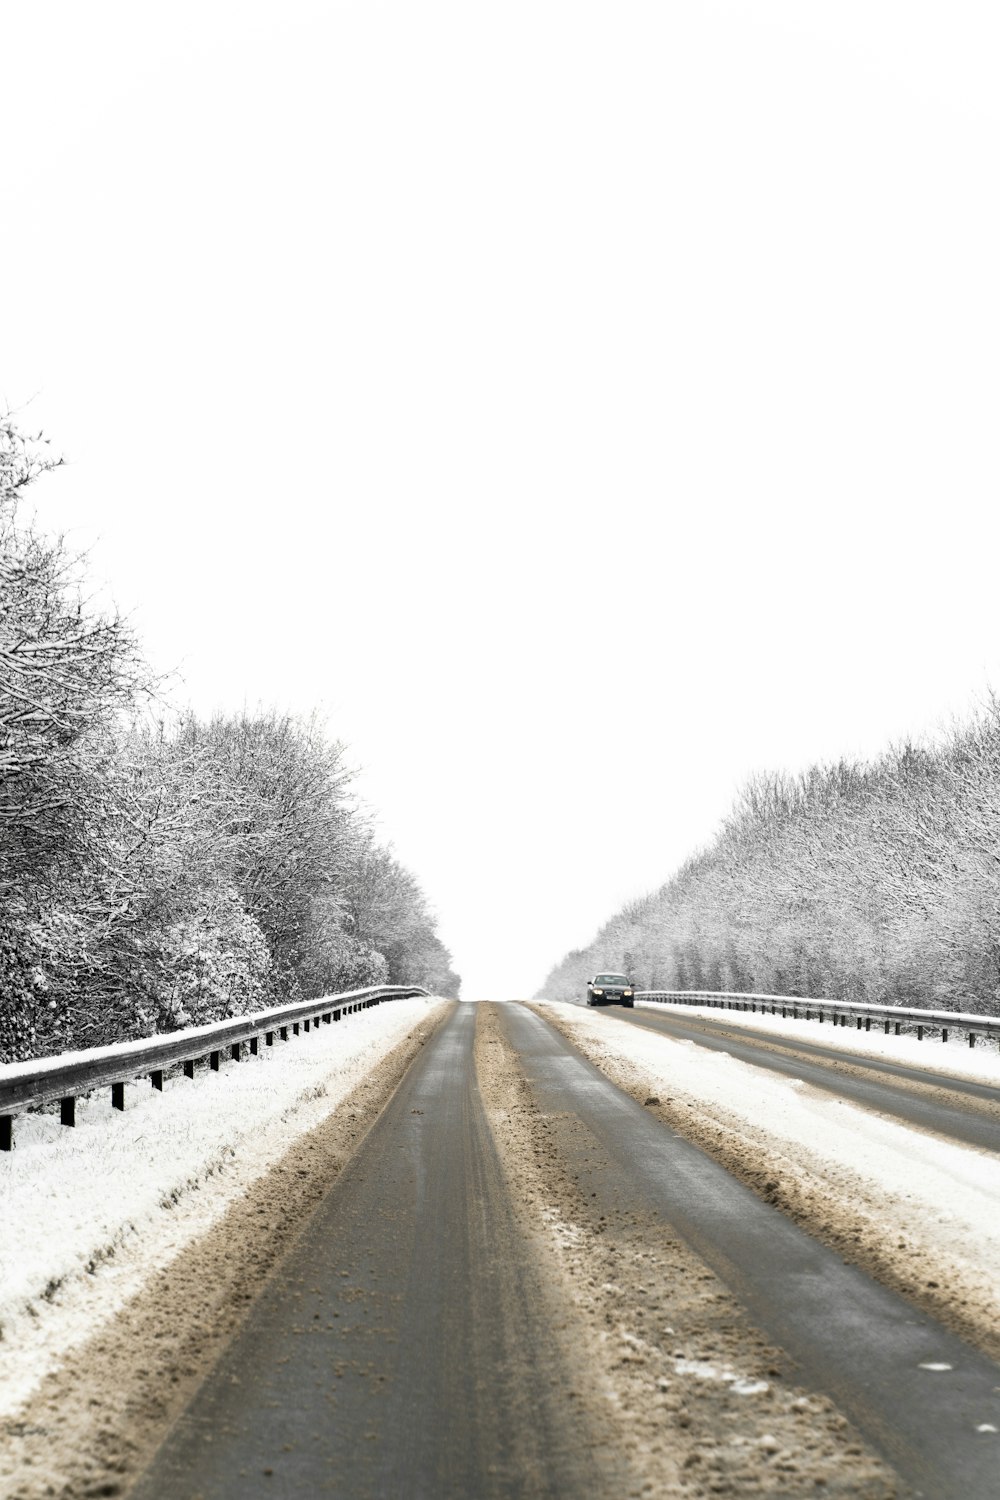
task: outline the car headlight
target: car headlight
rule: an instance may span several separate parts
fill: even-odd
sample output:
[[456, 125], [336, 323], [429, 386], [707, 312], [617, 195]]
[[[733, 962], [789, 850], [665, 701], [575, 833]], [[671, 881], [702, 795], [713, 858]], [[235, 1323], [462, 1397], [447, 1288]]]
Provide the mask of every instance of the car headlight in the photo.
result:
[[624, 996], [632, 996], [633, 992], [632, 989], [626, 989], [622, 992]]
[[594, 995], [603, 995], [604, 992], [603, 989], [594, 987], [592, 991]]

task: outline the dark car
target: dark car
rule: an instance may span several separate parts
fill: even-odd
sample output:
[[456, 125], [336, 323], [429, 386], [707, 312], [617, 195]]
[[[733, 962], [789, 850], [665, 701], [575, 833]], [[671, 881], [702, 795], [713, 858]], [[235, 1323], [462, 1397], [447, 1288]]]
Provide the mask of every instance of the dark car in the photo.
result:
[[619, 1003], [627, 1007], [634, 1007], [634, 989], [633, 982], [623, 974], [606, 973], [597, 975], [588, 982], [586, 1002], [588, 1006], [610, 1003]]

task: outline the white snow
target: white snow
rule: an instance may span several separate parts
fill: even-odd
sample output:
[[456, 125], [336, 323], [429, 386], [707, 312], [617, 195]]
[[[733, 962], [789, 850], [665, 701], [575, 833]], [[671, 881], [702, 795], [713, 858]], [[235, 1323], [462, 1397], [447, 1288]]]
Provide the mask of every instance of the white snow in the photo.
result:
[[682, 1376], [691, 1375], [698, 1379], [728, 1384], [733, 1393], [741, 1395], [754, 1395], [766, 1393], [770, 1388], [767, 1382], [741, 1376], [728, 1365], [718, 1366], [708, 1361], [677, 1358], [674, 1362], [675, 1373]]
[[326, 1117], [439, 1000], [394, 1000], [268, 1048], [242, 1062], [224, 1061], [218, 1073], [199, 1070], [194, 1080], [167, 1076], [161, 1095], [145, 1081], [126, 1085], [126, 1112], [112, 1111], [109, 1088], [77, 1101], [76, 1129], [64, 1129], [53, 1112], [17, 1115], [14, 1152], [0, 1156], [0, 1329], [3, 1375], [0, 1415], [15, 1411], [66, 1349], [84, 1340], [193, 1238], [206, 1232], [246, 1187], [272, 1167], [296, 1140]]
[[886, 1036], [880, 1029], [867, 1032], [851, 1027], [835, 1027], [829, 1022], [797, 1020], [767, 1014], [639, 1001], [636, 1005], [680, 1019], [710, 1019], [720, 1024], [776, 1036], [826, 1045], [878, 1059], [886, 1059], [943, 1073], [948, 1076], [1000, 1086], [1000, 1049], [996, 1041], [979, 1038], [973, 1048], [969, 1047], [964, 1035], [952, 1030], [946, 1044], [937, 1036], [929, 1035], [921, 1042], [914, 1035]]
[[[995, 1154], [933, 1136], [812, 1087], [722, 1054], [623, 1022], [609, 1013], [543, 1000], [539, 1009], [556, 1011], [586, 1051], [624, 1061], [662, 1101], [680, 1098], [761, 1146], [761, 1160], [773, 1160], [776, 1175], [808, 1173], [836, 1190], [843, 1201], [858, 1205], [896, 1241], [904, 1243], [913, 1266], [930, 1266], [944, 1255], [955, 1272], [967, 1272], [1000, 1318], [1000, 1159]], [[997, 1057], [990, 1053], [979, 1060], [993, 1066], [977, 1075], [997, 1081]], [[790, 1023], [785, 1028], [800, 1037], [809, 1023]], [[929, 1044], [912, 1042], [907, 1059], [915, 1047], [922, 1062]], [[900, 1058], [899, 1039], [880, 1038], [893, 1044], [890, 1055]], [[835, 1038], [838, 1047], [845, 1037], [842, 1029]], [[874, 1038], [865, 1036], [866, 1051]]]

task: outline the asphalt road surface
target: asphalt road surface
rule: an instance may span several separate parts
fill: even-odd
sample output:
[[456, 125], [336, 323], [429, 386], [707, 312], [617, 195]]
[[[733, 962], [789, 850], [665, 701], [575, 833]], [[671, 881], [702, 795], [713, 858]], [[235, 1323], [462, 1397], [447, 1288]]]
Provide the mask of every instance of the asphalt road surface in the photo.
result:
[[[525, 1006], [456, 1006], [422, 1053], [133, 1491], [134, 1500], [255, 1500], [256, 1496], [465, 1497], [759, 1494], [922, 1495], [938, 1500], [986, 1500], [999, 1494], [997, 1444], [975, 1438], [976, 1427], [998, 1422], [999, 1367], [817, 1242], [608, 1080], [551, 1025]], [[680, 1400], [668, 1381], [652, 1379], [659, 1338], [677, 1340], [684, 1311], [702, 1282], [723, 1307], [724, 1335], [756, 1349], [764, 1337], [786, 1357], [790, 1374], [713, 1393], [712, 1424], [729, 1423], [729, 1446], [684, 1446], [698, 1421], [697, 1392]], [[613, 1356], [620, 1328], [585, 1326], [586, 1308], [608, 1302], [622, 1289], [597, 1272], [618, 1249], [621, 1285], [642, 1264], [638, 1301], [652, 1309], [644, 1337]], [[580, 1228], [560, 1226], [580, 1286], [559, 1286], [541, 1242], [553, 1216], [542, 1169], [579, 1208]], [[827, 1421], [811, 1460], [827, 1467], [805, 1487], [802, 1468], [769, 1458], [825, 1399], [844, 1415]], [[641, 1442], [630, 1432], [631, 1389], [646, 1416]], [[523, 1141], [521, 1166], [497, 1141]], [[922, 1366], [951, 1366], [946, 1383]], [[761, 1416], [752, 1391], [771, 1404]]]

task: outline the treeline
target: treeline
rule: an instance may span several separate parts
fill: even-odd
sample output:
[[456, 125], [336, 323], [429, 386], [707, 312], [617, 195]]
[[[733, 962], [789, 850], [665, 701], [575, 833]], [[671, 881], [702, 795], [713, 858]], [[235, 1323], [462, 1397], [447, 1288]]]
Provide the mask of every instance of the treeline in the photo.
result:
[[661, 889], [626, 906], [605, 925], [588, 948], [569, 953], [551, 972], [541, 993], [556, 999], [578, 996], [587, 975], [599, 969], [630, 969], [643, 987], [771, 992], [1000, 1014], [1000, 705], [994, 700], [972, 720], [929, 746], [903, 745], [870, 762], [816, 766], [798, 776], [772, 774], [749, 782], [712, 845], [689, 860]]
[[456, 994], [459, 983], [418, 884], [377, 841], [352, 796], [344, 745], [327, 740], [319, 724], [271, 712], [197, 719], [158, 714], [158, 692], [132, 630], [122, 618], [100, 615], [83, 601], [81, 569], [61, 539], [46, 536], [25, 513], [24, 490], [59, 462], [41, 439], [28, 440], [9, 417], [0, 419], [0, 1062], [110, 1042], [241, 1013], [273, 1003], [386, 982], [418, 983], [437, 993]]

